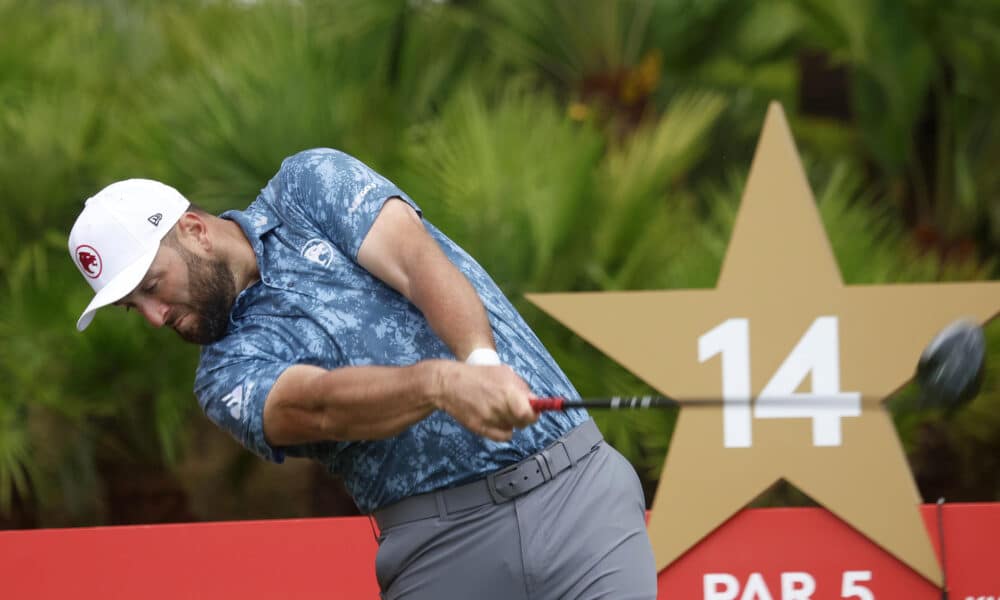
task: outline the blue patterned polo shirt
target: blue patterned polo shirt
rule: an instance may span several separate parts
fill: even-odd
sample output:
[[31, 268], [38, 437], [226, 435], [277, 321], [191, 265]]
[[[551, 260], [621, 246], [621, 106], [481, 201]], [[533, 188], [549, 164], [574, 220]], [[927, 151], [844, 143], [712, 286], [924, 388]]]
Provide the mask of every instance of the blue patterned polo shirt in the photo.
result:
[[[396, 196], [420, 211], [414, 202], [392, 183], [346, 153], [328, 149], [312, 149], [289, 157], [247, 210], [226, 212], [221, 216], [239, 224], [256, 253], [261, 279], [236, 297], [226, 337], [202, 348], [194, 389], [205, 415], [246, 447], [266, 459], [280, 463], [286, 455], [317, 459], [331, 472], [341, 475], [360, 510], [368, 512], [412, 495], [460, 484], [520, 460], [539, 450], [587, 418], [586, 412], [544, 413], [535, 425], [515, 432], [511, 442], [498, 443], [471, 433], [446, 413], [438, 410], [395, 437], [381, 440], [313, 443], [279, 448], [270, 446], [264, 439], [262, 420], [264, 402], [277, 377], [292, 364], [308, 364], [330, 369], [360, 365], [406, 366], [425, 359], [455, 359], [447, 346], [435, 334], [420, 311], [403, 296], [363, 269], [356, 261], [359, 248], [385, 201]], [[490, 320], [499, 356], [540, 396], [579, 397], [547, 351], [480, 265], [425, 219], [424, 226], [479, 293]]]

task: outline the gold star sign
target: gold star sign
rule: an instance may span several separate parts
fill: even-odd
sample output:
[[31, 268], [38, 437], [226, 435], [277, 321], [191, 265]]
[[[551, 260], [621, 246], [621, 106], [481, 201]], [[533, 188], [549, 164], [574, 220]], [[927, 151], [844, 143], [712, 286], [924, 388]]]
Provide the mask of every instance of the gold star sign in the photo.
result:
[[941, 572], [918, 510], [920, 499], [890, 417], [880, 402], [912, 378], [919, 355], [936, 333], [960, 316], [986, 322], [1000, 310], [1000, 282], [844, 286], [782, 109], [771, 103], [716, 289], [708, 290], [543, 294], [528, 296], [531, 301], [665, 395], [681, 399], [718, 398], [725, 401], [715, 405], [691, 405], [681, 409], [652, 509], [649, 530], [659, 570], [667, 566], [778, 480], [785, 479], [932, 582], [940, 584]]

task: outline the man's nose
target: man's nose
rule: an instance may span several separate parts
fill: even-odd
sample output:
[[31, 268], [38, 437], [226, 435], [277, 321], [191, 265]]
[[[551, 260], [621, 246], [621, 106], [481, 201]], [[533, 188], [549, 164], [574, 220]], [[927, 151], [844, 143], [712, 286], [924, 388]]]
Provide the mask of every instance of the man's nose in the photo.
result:
[[165, 324], [169, 308], [167, 304], [158, 300], [151, 298], [146, 298], [136, 302], [137, 308], [145, 319], [154, 327], [160, 328]]

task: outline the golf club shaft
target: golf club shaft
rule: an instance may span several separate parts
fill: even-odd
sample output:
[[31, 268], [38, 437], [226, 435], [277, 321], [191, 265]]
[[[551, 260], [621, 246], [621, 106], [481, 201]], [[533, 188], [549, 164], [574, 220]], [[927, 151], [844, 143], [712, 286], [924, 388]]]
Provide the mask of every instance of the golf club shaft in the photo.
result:
[[[608, 409], [613, 410], [636, 409], [655, 409], [689, 407], [720, 407], [728, 402], [722, 398], [700, 398], [679, 400], [668, 396], [617, 396], [613, 397], [594, 397], [579, 399], [569, 399], [558, 397], [535, 398], [529, 401], [536, 412], [569, 410], [574, 409]], [[836, 408], [851, 402], [850, 398], [834, 396], [803, 396], [758, 398], [754, 399], [755, 402], [763, 401], [771, 405], [780, 404], [796, 407], [812, 406]], [[879, 403], [884, 399], [863, 397], [858, 399], [862, 403]], [[746, 398], [745, 403], [750, 404], [751, 400]], [[739, 403], [735, 399], [730, 402]]]
[[[932, 405], [943, 407], [956, 406], [969, 401], [975, 394], [982, 379], [985, 355], [984, 335], [980, 326], [972, 321], [960, 320], [943, 329], [922, 353], [917, 368], [917, 382]], [[715, 407], [730, 403], [741, 403], [741, 399], [701, 398], [680, 400], [666, 396], [616, 396], [573, 399], [557, 397], [537, 398], [529, 401], [536, 412], [576, 409], [636, 409], [688, 407], [692, 406]], [[847, 393], [821, 394], [792, 394], [787, 397], [755, 398], [754, 403], [785, 404], [795, 407], [811, 406], [818, 407], [850, 407], [857, 397]], [[861, 400], [865, 403], [880, 403], [885, 399], [864, 396]], [[751, 399], [746, 397], [743, 402], [750, 403]]]

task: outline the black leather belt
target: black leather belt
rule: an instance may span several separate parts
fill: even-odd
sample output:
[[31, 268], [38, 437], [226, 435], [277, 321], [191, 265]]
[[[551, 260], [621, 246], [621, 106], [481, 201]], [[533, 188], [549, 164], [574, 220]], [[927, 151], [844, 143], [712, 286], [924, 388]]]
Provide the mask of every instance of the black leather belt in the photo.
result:
[[554, 442], [545, 449], [515, 464], [498, 470], [481, 479], [452, 488], [430, 492], [404, 499], [374, 512], [373, 516], [382, 530], [405, 523], [435, 516], [441, 516], [491, 503], [498, 504], [506, 502], [526, 493], [552, 479], [561, 472], [570, 468], [591, 452], [604, 440], [593, 420], [588, 420]]

